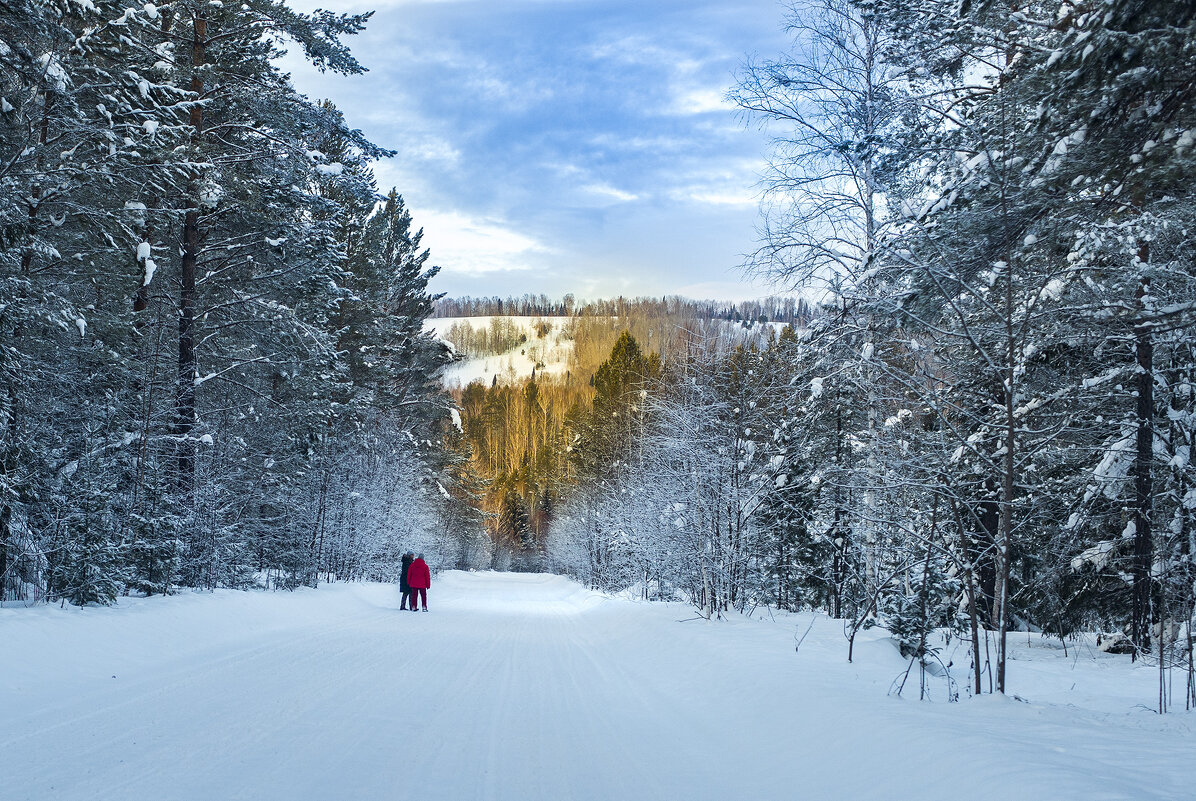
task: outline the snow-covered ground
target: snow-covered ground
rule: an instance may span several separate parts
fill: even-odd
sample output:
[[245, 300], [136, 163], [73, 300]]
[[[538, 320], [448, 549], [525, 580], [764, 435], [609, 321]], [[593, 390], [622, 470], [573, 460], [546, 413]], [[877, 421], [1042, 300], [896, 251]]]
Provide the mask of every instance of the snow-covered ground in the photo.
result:
[[[525, 334], [527, 341], [507, 350], [502, 354], [479, 358], [466, 358], [451, 365], [442, 372], [441, 383], [448, 388], [463, 387], [476, 379], [489, 383], [497, 376], [501, 383], [512, 383], [529, 377], [535, 368], [539, 374], [561, 375], [568, 369], [574, 343], [566, 335], [566, 329], [571, 318], [564, 316], [511, 316], [501, 318], [508, 321]], [[467, 323], [477, 330], [489, 328], [492, 316], [428, 318], [423, 327], [442, 338], [454, 323]], [[538, 337], [534, 327], [541, 321], [552, 327], [545, 337]]]
[[[810, 615], [700, 622], [685, 605], [642, 603], [602, 596], [555, 576], [448, 572], [434, 579], [428, 614], [398, 611], [395, 588], [385, 585], [335, 585], [292, 593], [190, 593], [168, 598], [126, 599], [113, 609], [0, 608], [0, 799], [164, 799], [175, 801], [386, 799], [421, 801], [476, 799], [672, 799], [734, 801], [738, 799], [1190, 799], [1196, 796], [1196, 718], [1183, 712], [1161, 717], [1147, 710], [1157, 681], [1154, 671], [1082, 647], [1065, 658], [1058, 646], [1019, 634], [1008, 680], [1024, 701], [987, 696], [955, 704], [892, 698], [886, 693], [906, 664], [879, 629], [861, 634], [854, 664], [846, 664], [841, 624]], [[794, 643], [814, 623], [795, 654]]]

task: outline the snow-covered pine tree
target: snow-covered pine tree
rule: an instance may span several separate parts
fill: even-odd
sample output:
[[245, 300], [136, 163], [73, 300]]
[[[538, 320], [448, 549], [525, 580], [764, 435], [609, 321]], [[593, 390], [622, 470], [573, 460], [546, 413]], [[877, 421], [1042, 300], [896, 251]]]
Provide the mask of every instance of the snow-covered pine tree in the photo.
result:
[[[920, 96], [924, 132], [903, 168], [911, 189], [901, 213], [904, 219], [885, 253], [887, 292], [878, 297], [877, 313], [896, 315], [906, 329], [920, 333], [933, 354], [931, 371], [947, 392], [927, 394], [938, 423], [953, 433], [959, 457], [976, 460], [977, 472], [969, 507], [997, 504], [989, 549], [993, 561], [992, 618], [998, 633], [996, 688], [1004, 692], [1005, 638], [1012, 621], [1013, 564], [1026, 549], [1013, 533], [1030, 530], [1039, 513], [1040, 477], [1028, 468], [1034, 454], [1054, 441], [1067, 419], [1050, 407], [1056, 390], [1040, 379], [1051, 372], [1045, 360], [1062, 334], [1050, 315], [1072, 277], [1050, 251], [1060, 230], [1043, 224], [1060, 199], [1036, 175], [1052, 152], [1043, 131], [1022, 121], [1033, 118], [1046, 89], [1034, 67], [1045, 63], [1057, 34], [1050, 25], [1029, 24], [1024, 12], [996, 5], [957, 7], [949, 3], [869, 2], [903, 44], [899, 58]], [[957, 21], [944, 29], [942, 19]]]
[[795, 611], [804, 607], [831, 609], [832, 542], [819, 531], [819, 522], [814, 513], [819, 480], [817, 476], [821, 455], [815, 446], [817, 427], [805, 424], [807, 393], [791, 391], [793, 387], [803, 384], [803, 355], [806, 348], [792, 327], [786, 327], [772, 344], [768, 355], [774, 372], [787, 387], [778, 394], [767, 414], [772, 437], [767, 450], [773, 486], [767, 491], [754, 515], [761, 537], [762, 598], [777, 607]]
[[[366, 162], [385, 154], [349, 128], [337, 111], [297, 95], [272, 61], [285, 41], [297, 43], [318, 66], [350, 73], [360, 69], [339, 40], [359, 30], [368, 15], [298, 14], [276, 2], [147, 4], [29, 0], [0, 8], [0, 156], [0, 279], [7, 302], [0, 309], [0, 418], [0, 566], [4, 597], [50, 594], [79, 602], [104, 601], [120, 591], [165, 592], [181, 583], [210, 586], [248, 581], [251, 569], [282, 571], [285, 583], [312, 577], [315, 536], [328, 519], [308, 511], [319, 456], [352, 454], [374, 409], [392, 401], [384, 392], [364, 395], [350, 414], [339, 386], [346, 357], [336, 348], [331, 319], [352, 290], [350, 254], [338, 220], [369, 221], [377, 198]], [[401, 378], [386, 389], [403, 397], [402, 408], [428, 409], [420, 424], [435, 422], [440, 401], [430, 379], [444, 354], [418, 333], [431, 304], [416, 236], [399, 265], [379, 244], [368, 257], [390, 268], [360, 352], [387, 352]], [[388, 429], [382, 450], [412, 443], [408, 432]]]
[[[157, 106], [135, 69], [135, 36], [126, 33], [139, 22], [122, 3], [103, 2], [8, 5], [0, 14], [4, 59], [0, 145], [5, 154], [3, 218], [4, 242], [0, 252], [5, 288], [4, 365], [19, 368], [4, 377], [10, 409], [3, 445], [9, 452], [6, 474], [22, 476], [4, 495], [10, 523], [3, 539], [9, 542], [15, 520], [21, 543], [11, 563], [5, 546], [5, 592], [30, 584], [80, 600], [109, 600], [127, 576], [118, 557], [128, 549], [128, 521], [134, 502], [138, 434], [129, 420], [138, 405], [132, 374], [136, 339], [130, 336], [132, 309], [128, 301], [142, 280], [144, 259], [134, 260], [141, 236], [124, 201], [142, 182], [165, 179], [151, 168], [141, 150], [157, 121]], [[85, 570], [67, 570], [66, 563], [90, 566]], [[39, 563], [50, 572], [38, 577]], [[19, 565], [34, 565], [32, 575]]]
[[[380, 153], [350, 130], [333, 110], [314, 105], [296, 93], [273, 61], [279, 41], [294, 40], [317, 66], [351, 74], [361, 69], [338, 39], [359, 30], [368, 15], [298, 14], [277, 3], [249, 3], [223, 7], [203, 3], [171, 5], [172, 24], [162, 26], [164, 45], [172, 47], [175, 67], [189, 94], [185, 118], [188, 164], [182, 191], [165, 200], [181, 219], [173, 228], [181, 258], [171, 271], [177, 283], [177, 358], [171, 426], [174, 490], [170, 498], [184, 523], [184, 582], [205, 585], [235, 579], [248, 554], [239, 554], [238, 526], [286, 537], [292, 565], [307, 542], [283, 497], [306, 462], [315, 416], [327, 416], [327, 395], [319, 391], [332, 348], [321, 332], [337, 298], [329, 293], [343, 267], [323, 199], [311, 188], [319, 176], [340, 174], [344, 165], [326, 160], [314, 146], [336, 128], [366, 156]], [[256, 505], [237, 486], [267, 487], [271, 500]], [[254, 457], [246, 461], [238, 452], [241, 442]]]
[[[1195, 211], [1188, 185], [1193, 168], [1194, 88], [1189, 76], [1195, 63], [1190, 44], [1196, 28], [1196, 14], [1191, 7], [1143, 0], [1104, 3], [1098, 10], [1083, 3], [1052, 6], [1059, 38], [1042, 71], [1043, 82], [1065, 90], [1043, 94], [1040, 124], [1055, 144], [1039, 178], [1070, 201], [1051, 211], [1070, 231], [1066, 259], [1085, 284], [1076, 292], [1074, 326], [1089, 332], [1102, 356], [1100, 370], [1086, 377], [1090, 406], [1099, 410], [1103, 425], [1090, 428], [1104, 439], [1089, 468], [1108, 465], [1099, 491], [1079, 488], [1086, 502], [1067, 527], [1077, 533], [1087, 528], [1089, 537], [1080, 545], [1131, 576], [1128, 633], [1140, 652], [1149, 646], [1151, 624], [1162, 618], [1163, 582], [1155, 565], [1187, 563], [1175, 534], [1190, 529], [1190, 511], [1180, 511], [1190, 478], [1186, 475], [1185, 436], [1183, 389], [1190, 356], [1186, 344], [1195, 321], [1191, 301], [1196, 288], [1188, 235]], [[1092, 503], [1100, 498], [1114, 502], [1113, 521]], [[1132, 461], [1124, 447], [1132, 431]]]

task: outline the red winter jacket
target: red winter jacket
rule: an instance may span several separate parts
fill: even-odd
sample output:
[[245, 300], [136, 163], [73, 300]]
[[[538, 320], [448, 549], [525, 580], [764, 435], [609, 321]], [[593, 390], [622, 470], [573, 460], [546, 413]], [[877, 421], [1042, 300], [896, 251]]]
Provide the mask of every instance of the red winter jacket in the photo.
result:
[[425, 589], [430, 588], [430, 572], [426, 563], [423, 559], [417, 558], [411, 565], [407, 574], [407, 582], [412, 589]]

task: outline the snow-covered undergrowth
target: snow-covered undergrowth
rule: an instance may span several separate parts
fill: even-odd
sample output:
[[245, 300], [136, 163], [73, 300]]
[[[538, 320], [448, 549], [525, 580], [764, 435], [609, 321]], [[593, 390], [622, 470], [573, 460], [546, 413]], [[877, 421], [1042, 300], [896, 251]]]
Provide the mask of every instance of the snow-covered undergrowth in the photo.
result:
[[290, 593], [220, 591], [147, 599], [123, 599], [115, 608], [0, 608], [0, 697], [5, 713], [1, 798], [8, 799], [391, 799], [912, 799], [1188, 799], [1196, 785], [1193, 718], [1186, 713], [1158, 716], [1145, 709], [1157, 678], [1152, 670], [1083, 646], [1068, 652], [1039, 637], [1016, 636], [1008, 683], [1026, 702], [991, 696], [938, 704], [893, 698], [888, 692], [907, 664], [882, 630], [860, 633], [854, 664], [846, 663], [841, 623], [808, 615], [702, 622], [683, 604], [649, 604], [601, 595], [557, 576], [447, 572], [434, 579], [428, 614], [399, 611], [393, 586], [346, 583]]

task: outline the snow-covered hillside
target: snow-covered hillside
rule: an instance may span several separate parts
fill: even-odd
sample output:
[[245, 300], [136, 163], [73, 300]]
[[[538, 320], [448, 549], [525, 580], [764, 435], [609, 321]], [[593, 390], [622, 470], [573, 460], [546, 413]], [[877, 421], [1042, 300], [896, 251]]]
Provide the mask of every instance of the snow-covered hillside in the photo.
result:
[[[489, 382], [496, 376], [500, 382], [512, 382], [530, 377], [534, 368], [538, 374], [560, 375], [567, 371], [573, 344], [566, 331], [570, 318], [563, 316], [550, 317], [513, 316], [500, 318], [511, 323], [524, 334], [527, 340], [498, 355], [476, 358], [466, 358], [451, 365], [442, 373], [442, 383], [449, 388], [463, 387], [474, 380]], [[488, 316], [430, 318], [425, 321], [425, 330], [434, 332], [443, 339], [447, 331], [455, 324], [466, 323], [478, 330], [487, 329], [494, 318]], [[545, 323], [550, 329], [544, 337], [540, 337], [535, 329], [538, 323]]]
[[[497, 378], [500, 383], [512, 383], [529, 377], [534, 369], [538, 375], [562, 375], [569, 369], [574, 344], [569, 333], [570, 316], [476, 316], [430, 318], [425, 321], [424, 329], [447, 341], [446, 335], [453, 326], [467, 324], [477, 331], [489, 329], [495, 319], [509, 322], [526, 340], [509, 348], [500, 354], [462, 359], [443, 370], [441, 381], [446, 388], [459, 388], [478, 380], [488, 383]], [[764, 341], [772, 331], [776, 335], [785, 327], [783, 323], [747, 323], [717, 320], [709, 322], [718, 332], [717, 336], [730, 346]], [[537, 329], [541, 324], [548, 329], [542, 337]]]
[[990, 696], [953, 703], [896, 699], [886, 693], [907, 665], [881, 630], [865, 631], [848, 665], [840, 623], [808, 615], [706, 623], [680, 604], [648, 604], [607, 597], [556, 576], [449, 572], [434, 578], [428, 614], [399, 611], [392, 586], [347, 584], [288, 593], [218, 591], [144, 600], [123, 599], [117, 608], [0, 608], [0, 698], [4, 711], [0, 798], [51, 801], [158, 798], [176, 801], [382, 799], [425, 801], [472, 799], [716, 800], [753, 799], [1189, 799], [1196, 784], [1195, 735], [1189, 713], [1159, 717], [1146, 709], [1156, 678], [1154, 671], [1080, 645], [1065, 658], [1056, 643], [1019, 634], [1009, 682], [1026, 701]]

